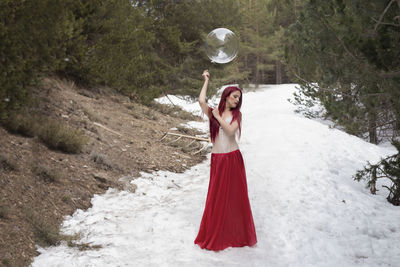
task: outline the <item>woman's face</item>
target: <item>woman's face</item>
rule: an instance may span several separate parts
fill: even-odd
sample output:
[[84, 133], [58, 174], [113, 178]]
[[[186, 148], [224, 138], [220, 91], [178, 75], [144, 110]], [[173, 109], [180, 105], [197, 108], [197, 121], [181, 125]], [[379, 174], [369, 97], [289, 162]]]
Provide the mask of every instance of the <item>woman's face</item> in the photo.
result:
[[241, 93], [239, 90], [238, 90], [231, 92], [231, 94], [226, 98], [226, 102], [229, 108], [235, 108], [238, 104], [240, 99]]

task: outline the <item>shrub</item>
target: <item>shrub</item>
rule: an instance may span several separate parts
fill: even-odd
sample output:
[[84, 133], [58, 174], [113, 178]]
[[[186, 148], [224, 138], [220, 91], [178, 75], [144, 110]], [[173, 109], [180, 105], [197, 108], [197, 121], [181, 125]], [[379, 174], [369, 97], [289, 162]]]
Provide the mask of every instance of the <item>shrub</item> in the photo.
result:
[[43, 165], [35, 165], [34, 167], [33, 165], [32, 171], [39, 179], [44, 181], [47, 182], [56, 182], [60, 181], [60, 174], [57, 170], [51, 169]]
[[2, 120], [2, 124], [4, 128], [8, 130], [10, 132], [16, 134], [20, 134], [23, 136], [30, 137], [34, 137], [36, 133], [38, 123], [36, 118], [30, 115], [22, 113], [18, 113], [14, 112], [9, 114], [7, 118]]
[[0, 169], [2, 169], [8, 171], [14, 171], [18, 170], [18, 169], [17, 165], [15, 161], [10, 159], [10, 158], [4, 155], [0, 154]]
[[108, 170], [109, 170], [113, 169], [113, 165], [114, 165], [109, 159], [107, 156], [107, 155], [99, 153], [100, 154], [94, 153], [92, 153], [91, 157], [94, 162], [103, 167], [103, 169]]
[[163, 104], [161, 104], [155, 101], [153, 101], [147, 105], [153, 109], [158, 111], [163, 114], [167, 114], [174, 117], [179, 118], [186, 120], [196, 120], [197, 118], [196, 116], [191, 113], [181, 109], [179, 106], [175, 106]]
[[55, 121], [49, 120], [43, 124], [42, 128], [39, 132], [39, 137], [42, 142], [46, 144], [49, 148], [62, 151], [68, 153], [80, 153], [84, 145], [88, 142], [88, 138], [80, 131], [64, 125]]
[[45, 221], [45, 218], [36, 214], [33, 210], [26, 207], [24, 210], [25, 217], [32, 227], [34, 234], [36, 243], [43, 247], [55, 245], [59, 244], [60, 241], [64, 239], [63, 235], [59, 234], [59, 230], [57, 226], [52, 225]]
[[7, 219], [9, 214], [9, 210], [8, 208], [4, 206], [0, 206], [0, 219]]
[[377, 180], [382, 178], [390, 180], [390, 186], [382, 185], [382, 187], [386, 188], [388, 191], [387, 201], [396, 206], [400, 206], [400, 142], [392, 139], [392, 144], [396, 147], [397, 153], [382, 159], [376, 164], [367, 163], [363, 170], [359, 170], [352, 178], [358, 181], [365, 180], [367, 181], [367, 188], [370, 188], [371, 193], [375, 194], [378, 189], [376, 187]]

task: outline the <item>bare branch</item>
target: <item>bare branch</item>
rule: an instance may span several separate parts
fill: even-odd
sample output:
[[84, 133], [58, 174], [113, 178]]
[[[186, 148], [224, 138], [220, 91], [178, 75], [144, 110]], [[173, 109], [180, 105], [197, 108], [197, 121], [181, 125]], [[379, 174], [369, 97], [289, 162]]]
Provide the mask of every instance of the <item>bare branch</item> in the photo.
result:
[[[385, 22], [380, 22], [374, 18], [372, 17], [371, 16], [372, 20], [373, 20], [378, 23], [380, 24], [378, 25], [388, 25], [398, 27], [400, 27], [400, 24], [391, 23]], [[395, 20], [398, 16], [394, 18]], [[374, 33], [375, 35], [375, 32]]]
[[374, 127], [370, 127], [370, 129], [376, 129], [383, 126], [390, 125], [396, 123], [396, 120], [391, 120], [393, 121], [386, 122], [378, 125]]
[[390, 7], [392, 4], [393, 2], [394, 4], [395, 0], [391, 0], [380, 16], [378, 21], [375, 25], [374, 30], [374, 34], [375, 34], [379, 25], [383, 23], [382, 22], [383, 18], [387, 11]]
[[394, 194], [394, 190], [385, 185], [382, 185], [382, 187], [386, 188], [393, 194]]
[[207, 148], [208, 144], [206, 144], [208, 143], [204, 144], [202, 148], [194, 153], [193, 154], [193, 155], [197, 154]]
[[350, 51], [344, 43], [338, 36], [333, 28], [327, 23], [325, 19], [319, 16], [318, 17], [322, 22], [327, 29], [331, 31], [334, 35], [335, 37], [348, 54], [355, 60], [359, 62], [361, 61], [352, 53]]
[[[324, 88], [314, 85], [310, 82], [301, 77], [289, 66], [288, 67], [290, 71], [291, 69], [291, 71], [295, 77], [304, 82], [310, 85], [316, 89], [318, 90], [327, 91], [333, 93], [337, 93], [339, 92], [335, 92], [334, 89], [330, 89]], [[340, 92], [341, 94], [349, 96], [353, 96], [352, 95], [341, 92]]]
[[176, 106], [168, 96], [167, 94], [165, 95], [166, 97], [171, 103], [174, 107]]
[[385, 78], [389, 78], [396, 77], [400, 76], [400, 69], [399, 71], [395, 71], [383, 73], [380, 73], [379, 76]]

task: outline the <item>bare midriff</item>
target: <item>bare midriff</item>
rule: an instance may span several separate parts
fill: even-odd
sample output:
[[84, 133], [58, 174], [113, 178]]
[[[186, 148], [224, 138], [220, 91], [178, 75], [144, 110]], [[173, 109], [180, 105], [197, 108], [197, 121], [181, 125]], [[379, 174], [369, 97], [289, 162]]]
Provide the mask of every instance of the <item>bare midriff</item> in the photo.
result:
[[[239, 149], [235, 136], [237, 134], [231, 135], [226, 134], [221, 126], [220, 126], [218, 134], [215, 139], [211, 152], [212, 153], [228, 153], [233, 151]], [[232, 119], [232, 117], [224, 119], [229, 123], [230, 123]]]

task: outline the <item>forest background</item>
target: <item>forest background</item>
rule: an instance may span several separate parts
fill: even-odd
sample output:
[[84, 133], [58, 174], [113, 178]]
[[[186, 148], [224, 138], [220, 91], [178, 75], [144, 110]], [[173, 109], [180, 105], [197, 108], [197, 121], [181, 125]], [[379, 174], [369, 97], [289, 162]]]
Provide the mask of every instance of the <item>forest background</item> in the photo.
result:
[[[400, 93], [398, 89], [400, 74], [400, 0], [350, 1], [335, 0], [327, 2], [315, 0], [216, 0], [211, 1], [193, 0], [178, 1], [84, 0], [40, 0], [36, 1], [16, 0], [1, 0], [0, 12], [0, 117], [5, 119], [11, 111], [24, 106], [29, 100], [30, 88], [39, 82], [42, 77], [51, 74], [66, 77], [86, 86], [105, 85], [142, 103], [149, 103], [155, 97], [169, 93], [196, 96], [202, 82], [198, 72], [209, 68], [213, 74], [212, 89], [228, 83], [248, 84], [298, 82], [302, 85], [302, 96], [297, 96], [298, 103], [310, 105], [310, 99], [319, 99], [326, 109], [326, 115], [339, 124], [349, 133], [368, 138], [373, 143], [395, 136], [399, 128], [398, 120], [400, 112]], [[208, 32], [217, 27], [230, 28], [240, 39], [240, 53], [235, 61], [226, 65], [211, 64], [204, 53], [204, 39]]]

